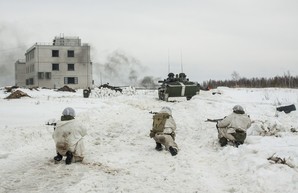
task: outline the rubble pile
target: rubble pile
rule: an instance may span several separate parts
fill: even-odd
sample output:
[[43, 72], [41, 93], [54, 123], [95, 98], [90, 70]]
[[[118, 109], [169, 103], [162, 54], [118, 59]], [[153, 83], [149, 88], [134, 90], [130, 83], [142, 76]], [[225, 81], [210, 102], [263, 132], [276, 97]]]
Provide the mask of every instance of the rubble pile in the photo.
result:
[[20, 88], [17, 86], [7, 86], [9, 87], [5, 87], [6, 92], [13, 92], [13, 88], [14, 89]]
[[28, 94], [20, 90], [16, 90], [16, 91], [12, 93], [8, 96], [4, 99], [17, 99], [23, 97], [30, 97]]
[[66, 85], [62, 87], [57, 90], [57, 91], [61, 91], [72, 92], [77, 92], [75, 90], [71, 88]]

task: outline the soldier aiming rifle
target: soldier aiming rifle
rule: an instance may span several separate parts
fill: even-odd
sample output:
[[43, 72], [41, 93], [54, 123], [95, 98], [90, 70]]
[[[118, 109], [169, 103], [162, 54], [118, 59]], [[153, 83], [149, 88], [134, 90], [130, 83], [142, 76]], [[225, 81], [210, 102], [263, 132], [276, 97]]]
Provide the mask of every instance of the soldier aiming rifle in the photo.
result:
[[207, 119], [207, 121], [212, 122], [217, 122], [216, 127], [218, 131], [218, 136], [219, 142], [222, 147], [226, 145], [227, 145], [228, 141], [230, 141], [237, 147], [242, 144], [243, 144], [245, 139], [246, 139], [246, 130], [250, 127], [252, 122], [251, 121], [250, 117], [246, 114], [245, 113], [244, 109], [240, 105], [236, 105], [233, 107], [233, 111], [234, 112], [222, 119]]

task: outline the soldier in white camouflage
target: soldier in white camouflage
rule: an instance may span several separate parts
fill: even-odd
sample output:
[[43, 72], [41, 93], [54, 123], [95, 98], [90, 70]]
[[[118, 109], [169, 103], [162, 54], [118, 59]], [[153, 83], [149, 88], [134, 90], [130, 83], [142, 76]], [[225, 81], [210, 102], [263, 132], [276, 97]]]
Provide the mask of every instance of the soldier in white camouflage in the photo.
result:
[[153, 116], [153, 123], [152, 130], [150, 130], [150, 137], [154, 139], [156, 143], [156, 147], [154, 148], [158, 151], [162, 151], [163, 147], [162, 145], [164, 145], [166, 150], [170, 151], [171, 155], [173, 156], [177, 155], [178, 151], [178, 147], [175, 141], [175, 139], [176, 133], [175, 135], [176, 128], [176, 124], [172, 116], [171, 108], [167, 107], [163, 107], [160, 111]]
[[75, 120], [75, 112], [73, 108], [69, 107], [68, 107], [63, 110], [61, 118], [61, 121], [58, 121], [55, 127], [55, 129], [53, 134], [53, 138], [55, 142], [56, 150], [57, 154], [54, 158], [55, 161], [61, 161], [63, 158], [63, 156], [66, 156], [65, 164], [70, 164], [74, 162], [82, 161], [84, 158], [84, 153], [85, 149], [84, 142], [84, 136], [88, 134], [84, 126], [79, 121]]
[[218, 137], [220, 145], [223, 146], [227, 145], [228, 141], [230, 141], [234, 143], [236, 147], [237, 147], [242, 144], [243, 144], [246, 138], [246, 131], [251, 125], [251, 121], [250, 117], [246, 114], [242, 106], [236, 104], [233, 108], [233, 113], [229, 115], [222, 120], [218, 122], [216, 126], [218, 130]]

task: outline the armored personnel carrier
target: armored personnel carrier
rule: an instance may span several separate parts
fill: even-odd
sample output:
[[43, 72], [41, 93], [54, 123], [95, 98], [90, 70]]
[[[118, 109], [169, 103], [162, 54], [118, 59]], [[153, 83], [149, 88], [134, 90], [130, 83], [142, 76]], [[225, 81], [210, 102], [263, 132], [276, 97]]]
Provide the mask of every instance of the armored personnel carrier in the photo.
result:
[[187, 100], [189, 100], [200, 91], [200, 85], [196, 82], [190, 82], [184, 73], [176, 74], [176, 78], [174, 74], [175, 73], [168, 73], [168, 78], [163, 80], [164, 81], [159, 81], [157, 82], [162, 83], [158, 89], [158, 93], [160, 101], [161, 100], [168, 101], [169, 96], [170, 97], [186, 97]]

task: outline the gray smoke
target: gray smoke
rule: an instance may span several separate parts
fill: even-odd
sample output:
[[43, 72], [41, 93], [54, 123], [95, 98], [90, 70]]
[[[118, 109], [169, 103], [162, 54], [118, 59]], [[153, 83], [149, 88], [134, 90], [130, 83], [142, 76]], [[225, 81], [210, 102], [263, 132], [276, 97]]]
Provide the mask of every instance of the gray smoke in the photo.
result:
[[94, 64], [94, 78], [96, 79], [100, 79], [99, 84], [110, 83], [111, 85], [126, 86], [130, 85], [131, 86], [136, 86], [141, 73], [145, 70], [145, 66], [144, 68], [140, 63], [140, 61], [135, 58], [131, 56], [129, 56], [122, 51], [117, 50], [108, 55], [106, 60], [103, 64], [97, 63]]
[[147, 88], [155, 88], [159, 85], [155, 82], [158, 82], [158, 78], [155, 78], [151, 76], [146, 76], [141, 80], [140, 81], [140, 86]]
[[25, 57], [24, 55], [26, 51], [27, 47], [22, 39], [26, 39], [23, 35], [23, 30], [19, 29], [12, 25], [4, 23], [0, 24], [0, 86], [14, 85], [15, 83], [15, 74], [14, 70], [15, 62], [19, 59], [24, 59]]

